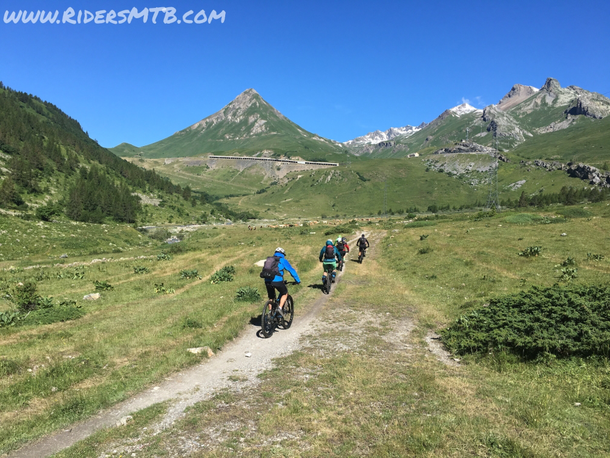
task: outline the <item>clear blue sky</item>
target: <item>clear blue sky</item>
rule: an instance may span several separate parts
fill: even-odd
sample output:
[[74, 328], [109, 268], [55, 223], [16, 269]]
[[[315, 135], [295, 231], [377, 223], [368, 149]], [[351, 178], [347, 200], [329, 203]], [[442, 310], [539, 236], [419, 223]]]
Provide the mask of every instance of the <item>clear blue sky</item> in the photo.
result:
[[[160, 3], [139, 0], [45, 1], [5, 0], [0, 3], [0, 81], [17, 90], [32, 93], [52, 103], [80, 122], [84, 130], [108, 148], [127, 141], [140, 147], [164, 138], [221, 109], [241, 92], [251, 87], [282, 113], [307, 130], [343, 142], [373, 130], [429, 122], [445, 110], [466, 100], [478, 108], [496, 102], [516, 83], [540, 87], [548, 76], [558, 79], [562, 86], [575, 85], [610, 96], [610, 3], [606, 1], [376, 1], [307, 1], [183, 0]], [[162, 11], [154, 24], [134, 18], [131, 24], [4, 23], [5, 11], [59, 10], [59, 20], [69, 7], [94, 12], [152, 8], [160, 6], [175, 7], [178, 20], [189, 10], [226, 12], [225, 22], [216, 19], [210, 24], [164, 24]]]

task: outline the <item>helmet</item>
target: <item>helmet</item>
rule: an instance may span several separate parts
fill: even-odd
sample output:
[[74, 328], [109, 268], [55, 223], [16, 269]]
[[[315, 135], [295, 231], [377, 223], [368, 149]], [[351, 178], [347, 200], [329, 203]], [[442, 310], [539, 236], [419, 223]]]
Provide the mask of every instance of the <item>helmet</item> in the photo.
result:
[[363, 233], [361, 237], [364, 238], [365, 238], [365, 234]]
[[278, 252], [285, 255], [285, 250], [283, 248], [279, 247], [277, 247], [275, 251], [276, 252]]
[[329, 238], [326, 242], [326, 245], [334, 245], [332, 240], [330, 239]]
[[338, 243], [342, 241], [342, 236], [339, 236], [336, 240], [337, 244]]

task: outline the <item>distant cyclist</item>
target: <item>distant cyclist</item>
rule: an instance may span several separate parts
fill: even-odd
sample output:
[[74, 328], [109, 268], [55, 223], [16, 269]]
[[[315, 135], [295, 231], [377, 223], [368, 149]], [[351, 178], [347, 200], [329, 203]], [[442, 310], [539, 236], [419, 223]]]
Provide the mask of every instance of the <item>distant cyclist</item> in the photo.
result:
[[360, 238], [358, 240], [356, 244], [359, 248], [359, 255], [360, 259], [365, 257], [366, 250], [370, 245], [364, 234], [362, 234]]
[[275, 300], [276, 296], [276, 288], [280, 296], [279, 310], [281, 311], [288, 296], [288, 291], [283, 278], [284, 274], [284, 270], [287, 270], [299, 285], [300, 279], [296, 271], [285, 257], [285, 251], [282, 247], [277, 247], [273, 256], [267, 258], [265, 262], [260, 276], [265, 279], [265, 284], [268, 294], [269, 299]]
[[331, 275], [333, 283], [335, 280], [336, 274], [335, 270], [337, 266], [337, 262], [342, 262], [342, 257], [338, 249], [334, 246], [333, 241], [330, 239], [326, 241], [325, 246], [321, 249], [319, 257], [319, 261], [323, 263], [324, 272], [322, 279], [324, 285], [327, 275]]
[[345, 238], [341, 236], [340, 236], [336, 239], [336, 243], [335, 245], [337, 249], [341, 255], [342, 259], [340, 262], [338, 267], [340, 271], [343, 269], [345, 257], [348, 252], [349, 254], [349, 247]]

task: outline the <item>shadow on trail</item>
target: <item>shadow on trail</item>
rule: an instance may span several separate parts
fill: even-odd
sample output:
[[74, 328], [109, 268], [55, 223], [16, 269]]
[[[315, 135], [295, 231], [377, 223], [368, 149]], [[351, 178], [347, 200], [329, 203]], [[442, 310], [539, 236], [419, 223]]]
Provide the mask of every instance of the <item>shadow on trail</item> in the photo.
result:
[[262, 323], [262, 315], [258, 315], [257, 317], [252, 317], [250, 320], [250, 324], [252, 325], [260, 328]]
[[327, 294], [325, 290], [324, 289], [324, 285], [320, 284], [310, 284], [312, 285], [308, 285], [308, 288], [316, 289], [320, 290], [323, 294]]

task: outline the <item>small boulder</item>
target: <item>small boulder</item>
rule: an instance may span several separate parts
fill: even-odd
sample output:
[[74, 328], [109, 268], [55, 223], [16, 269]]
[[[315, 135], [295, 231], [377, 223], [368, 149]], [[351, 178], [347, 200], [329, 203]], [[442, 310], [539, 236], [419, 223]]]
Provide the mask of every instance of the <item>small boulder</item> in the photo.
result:
[[118, 421], [116, 425], [120, 427], [121, 426], [126, 426], [129, 422], [133, 421], [133, 417], [130, 415], [123, 417]]
[[63, 254], [59, 257], [63, 259], [68, 258], [68, 255], [67, 254]]
[[195, 354], [206, 353], [208, 357], [210, 357], [214, 356], [214, 353], [209, 346], [203, 346], [205, 347], [200, 347], [188, 348], [187, 351], [192, 353]]
[[83, 298], [83, 300], [94, 301], [100, 299], [101, 296], [100, 293], [94, 293], [86, 295]]

